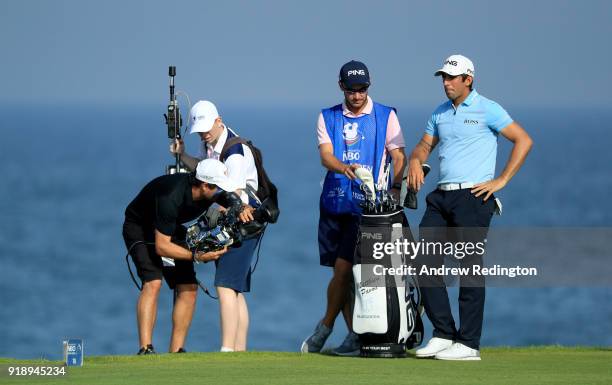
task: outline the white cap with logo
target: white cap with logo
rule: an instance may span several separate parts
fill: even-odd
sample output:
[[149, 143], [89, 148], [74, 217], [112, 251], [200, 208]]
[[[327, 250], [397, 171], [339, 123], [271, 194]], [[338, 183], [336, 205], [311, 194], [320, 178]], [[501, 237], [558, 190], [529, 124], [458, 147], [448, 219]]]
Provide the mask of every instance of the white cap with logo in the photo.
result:
[[197, 164], [196, 171], [196, 179], [206, 183], [213, 184], [226, 191], [231, 192], [235, 191], [238, 187], [234, 184], [228, 176], [227, 167], [223, 163], [218, 160], [212, 159], [204, 159]]
[[205, 133], [211, 130], [215, 121], [219, 116], [217, 109], [213, 103], [209, 101], [200, 100], [192, 107], [190, 112], [191, 120], [191, 129], [190, 133], [199, 132]]
[[434, 76], [439, 76], [442, 72], [452, 76], [464, 75], [468, 75], [474, 77], [475, 73], [474, 66], [471, 60], [464, 56], [460, 55], [450, 55], [444, 62], [443, 67], [435, 72]]

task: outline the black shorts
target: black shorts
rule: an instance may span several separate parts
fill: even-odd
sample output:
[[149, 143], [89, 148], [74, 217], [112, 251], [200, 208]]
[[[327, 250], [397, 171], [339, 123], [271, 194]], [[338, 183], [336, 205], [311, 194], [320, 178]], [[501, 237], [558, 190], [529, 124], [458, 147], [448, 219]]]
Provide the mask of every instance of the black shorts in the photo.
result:
[[[178, 284], [197, 284], [196, 275], [192, 261], [182, 260], [175, 260], [175, 267], [164, 267], [160, 256], [156, 253], [153, 238], [151, 234], [147, 234], [140, 225], [129, 222], [125, 222], [123, 226], [123, 238], [131, 256], [137, 271], [138, 276], [143, 283], [164, 278], [171, 290]], [[134, 244], [140, 241], [145, 243]]]
[[360, 221], [360, 217], [353, 214], [344, 214], [336, 215], [327, 213], [324, 209], [320, 209], [320, 215], [318, 231], [318, 238], [320, 257], [320, 264], [323, 266], [334, 266], [337, 258], [341, 258], [353, 264], [359, 229]]

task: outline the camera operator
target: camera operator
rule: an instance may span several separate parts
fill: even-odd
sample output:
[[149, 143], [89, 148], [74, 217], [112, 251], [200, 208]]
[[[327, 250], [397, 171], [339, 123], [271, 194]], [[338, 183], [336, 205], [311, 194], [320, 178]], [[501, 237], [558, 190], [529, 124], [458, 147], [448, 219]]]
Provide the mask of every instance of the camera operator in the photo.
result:
[[[219, 159], [227, 166], [229, 178], [238, 186], [237, 193], [250, 210], [257, 204], [246, 192], [247, 186], [256, 192], [258, 188], [257, 170], [251, 149], [246, 145], [238, 143], [229, 147], [223, 152], [224, 147], [228, 139], [238, 135], [225, 125], [214, 104], [209, 101], [199, 101], [191, 108], [191, 133], [198, 133], [201, 140], [201, 145], [199, 157], [193, 157], [184, 152], [184, 144], [182, 140], [175, 141], [170, 146], [170, 153], [179, 154], [181, 161], [191, 170], [200, 159]], [[219, 297], [221, 324], [222, 342], [221, 351], [225, 352], [246, 350], [249, 319], [246, 300], [243, 294], [250, 291], [251, 271], [252, 259], [260, 237], [256, 237], [243, 242], [239, 248], [230, 249], [223, 259], [216, 261], [215, 286]]]
[[[136, 267], [137, 273], [143, 284], [137, 305], [137, 320], [139, 335], [140, 350], [137, 354], [150, 354], [155, 353], [152, 343], [152, 336], [157, 310], [157, 305], [162, 275], [171, 288], [176, 287], [177, 294], [174, 305], [172, 318], [173, 322], [170, 352], [184, 352], [183, 346], [192, 318], [196, 300], [197, 284], [193, 262], [218, 260], [228, 249], [204, 253], [192, 252], [177, 243], [185, 241], [186, 230], [181, 224], [195, 219], [214, 203], [226, 204], [227, 194], [220, 194], [221, 190], [233, 192], [237, 188], [228, 177], [226, 166], [217, 160], [207, 159], [198, 163], [195, 172], [191, 174], [182, 173], [157, 177], [147, 184], [126, 208], [123, 235], [126, 245]], [[174, 259], [175, 269], [164, 269], [161, 256]], [[246, 222], [253, 219], [249, 209], [240, 213], [240, 219]], [[170, 270], [176, 270], [171, 275]]]

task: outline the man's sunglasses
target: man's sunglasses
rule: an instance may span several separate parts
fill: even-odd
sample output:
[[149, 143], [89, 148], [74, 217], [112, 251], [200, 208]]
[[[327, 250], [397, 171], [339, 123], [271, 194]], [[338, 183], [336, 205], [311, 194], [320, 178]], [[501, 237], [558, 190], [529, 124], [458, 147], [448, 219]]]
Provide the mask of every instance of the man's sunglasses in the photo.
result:
[[362, 94], [367, 92], [369, 87], [365, 86], [367, 87], [365, 87], [358, 89], [344, 89], [343, 91], [349, 94], [358, 94], [356, 93]]

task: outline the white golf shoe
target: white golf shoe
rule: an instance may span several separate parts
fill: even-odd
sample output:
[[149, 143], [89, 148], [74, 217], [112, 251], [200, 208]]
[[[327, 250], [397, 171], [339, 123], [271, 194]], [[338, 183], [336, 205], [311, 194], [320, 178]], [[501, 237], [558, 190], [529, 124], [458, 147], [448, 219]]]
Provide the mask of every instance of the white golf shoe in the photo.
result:
[[452, 340], [435, 337], [433, 337], [427, 344], [425, 347], [416, 350], [415, 354], [417, 358], [427, 358], [436, 356], [440, 352], [447, 349], [453, 345], [453, 341]]
[[435, 355], [435, 359], [442, 360], [481, 360], [479, 350], [471, 348], [459, 342], [454, 342], [450, 347], [446, 349], [441, 351]]

